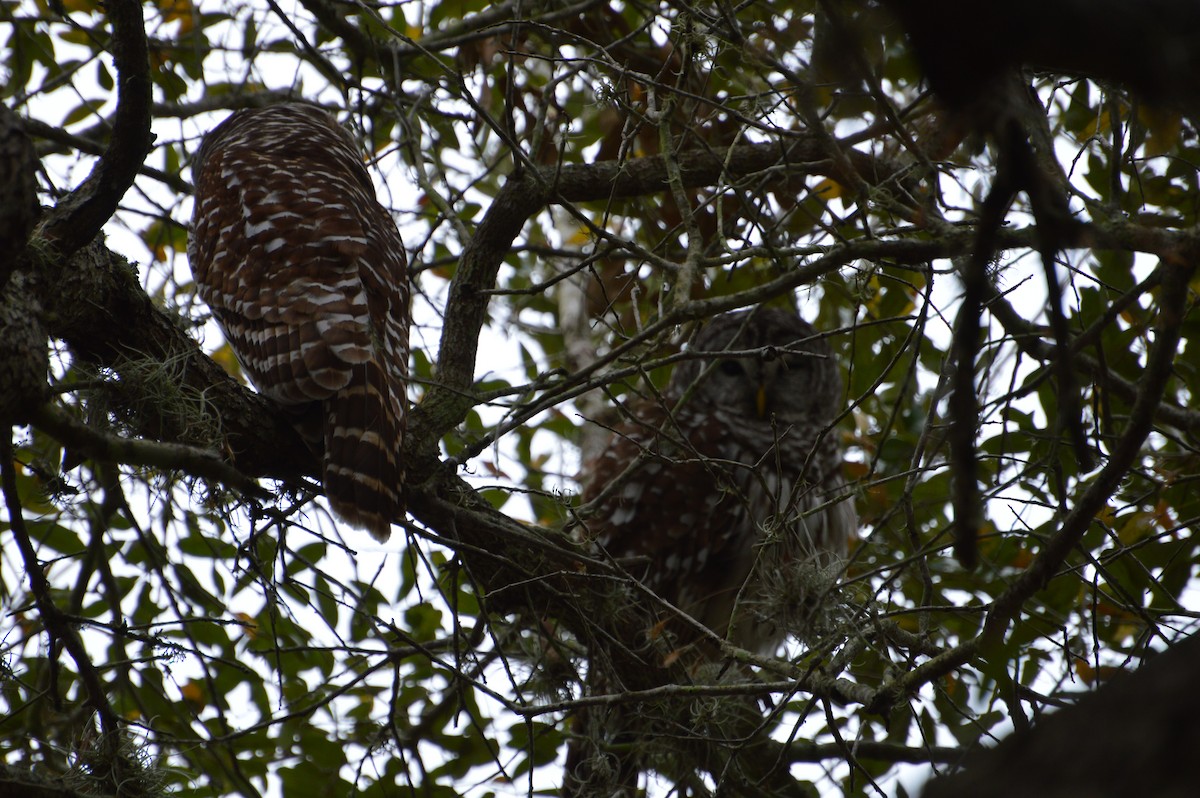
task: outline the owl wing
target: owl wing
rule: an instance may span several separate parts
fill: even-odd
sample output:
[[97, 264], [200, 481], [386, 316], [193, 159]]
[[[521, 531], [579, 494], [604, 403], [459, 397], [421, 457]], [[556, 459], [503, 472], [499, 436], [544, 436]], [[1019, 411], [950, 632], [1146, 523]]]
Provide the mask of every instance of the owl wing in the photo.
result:
[[403, 513], [404, 469], [398, 458], [405, 430], [409, 291], [404, 250], [393, 219], [378, 202], [354, 142], [329, 114], [310, 106], [288, 104], [235, 113], [206, 137], [193, 166], [197, 194], [188, 256], [201, 297], [208, 303], [242, 365], [260, 391], [286, 406], [318, 406], [323, 444], [323, 482], [333, 510], [342, 518], [370, 530], [377, 539], [387, 539], [391, 523]]
[[265, 393], [286, 404], [325, 398], [349, 385], [355, 366], [375, 359], [407, 363], [407, 278], [404, 251], [394, 222], [377, 201], [362, 163], [341, 129], [316, 123], [306, 114], [280, 114], [278, 119], [234, 116], [210, 134], [196, 179], [197, 204], [188, 252], [202, 297], [212, 309], [252, 380]]

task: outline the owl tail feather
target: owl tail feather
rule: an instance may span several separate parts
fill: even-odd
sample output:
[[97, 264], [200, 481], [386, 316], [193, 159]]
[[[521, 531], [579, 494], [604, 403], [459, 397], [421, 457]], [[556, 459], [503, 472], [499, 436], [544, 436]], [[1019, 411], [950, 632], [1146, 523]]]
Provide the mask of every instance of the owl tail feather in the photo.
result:
[[398, 459], [404, 432], [403, 396], [393, 389], [382, 369], [371, 361], [355, 368], [365, 372], [350, 379], [350, 385], [327, 400], [324, 439], [323, 483], [331, 508], [340, 519], [354, 526], [366, 529], [379, 543], [389, 539], [391, 524], [402, 519], [405, 508], [403, 489], [405, 473]]

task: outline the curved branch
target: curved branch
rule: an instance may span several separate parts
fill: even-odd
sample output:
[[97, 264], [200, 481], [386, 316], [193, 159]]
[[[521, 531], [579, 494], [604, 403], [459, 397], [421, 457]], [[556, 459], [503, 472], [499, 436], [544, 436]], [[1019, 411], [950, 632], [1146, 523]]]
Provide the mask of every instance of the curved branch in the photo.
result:
[[[410, 433], [411, 451], [429, 452], [440, 436], [460, 422], [474, 402], [469, 389], [473, 380], [479, 335], [487, 316], [487, 307], [499, 268], [528, 219], [551, 203], [606, 202], [660, 193], [670, 189], [671, 172], [667, 160], [659, 155], [622, 161], [526, 169], [512, 176], [501, 189], [463, 253], [450, 290], [438, 358], [438, 382], [410, 420], [414, 433]], [[816, 135], [800, 134], [786, 141], [732, 146], [727, 151], [697, 150], [677, 154], [679, 179], [685, 189], [736, 183], [753, 177], [762, 183], [761, 188], [791, 185], [811, 174], [851, 183], [838, 167], [825, 159], [823, 141]], [[857, 173], [857, 180], [867, 179], [873, 186], [898, 178], [900, 167], [851, 149], [846, 157]], [[716, 308], [695, 307], [687, 316], [693, 318], [700, 312]]]
[[63, 255], [71, 254], [91, 241], [116, 210], [118, 203], [133, 182], [152, 146], [151, 121], [151, 87], [149, 73], [148, 49], [140, 3], [135, 0], [109, 0], [106, 6], [112, 25], [112, 54], [117, 73], [118, 102], [109, 146], [85, 181], [51, 211], [42, 229], [42, 235]]
[[1064, 519], [1060, 531], [1049, 539], [1031, 564], [996, 601], [984, 624], [980, 637], [990, 643], [998, 643], [1026, 600], [1046, 585], [1127, 475], [1152, 429], [1155, 412], [1166, 391], [1180, 340], [1189, 294], [1189, 282], [1197, 267], [1196, 260], [1200, 253], [1194, 244], [1159, 264], [1159, 269], [1163, 272], [1159, 294], [1159, 311], [1154, 340], [1139, 387], [1138, 394], [1125, 428], [1105, 464]]

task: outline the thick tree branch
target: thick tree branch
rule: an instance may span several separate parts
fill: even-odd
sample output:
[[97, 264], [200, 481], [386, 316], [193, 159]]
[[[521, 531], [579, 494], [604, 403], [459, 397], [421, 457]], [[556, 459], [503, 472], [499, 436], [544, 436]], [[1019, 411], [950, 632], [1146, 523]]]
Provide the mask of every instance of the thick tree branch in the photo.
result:
[[[528, 219], [550, 203], [604, 202], [662, 193], [669, 189], [671, 176], [665, 159], [657, 156], [584, 165], [531, 168], [511, 177], [498, 194], [464, 252], [452, 284], [442, 334], [437, 371], [438, 383], [431, 390], [427, 401], [415, 410], [413, 443], [417, 451], [428, 450], [439, 437], [460, 422], [474, 402], [469, 390], [474, 374], [479, 334], [486, 320], [488, 304], [500, 266]], [[823, 175], [851, 184], [851, 180], [825, 158], [822, 139], [801, 133], [792, 139], [766, 144], [739, 145], [722, 152], [699, 150], [678, 154], [679, 179], [684, 188], [726, 185], [756, 178], [760, 190], [800, 184], [807, 175]], [[874, 186], [899, 177], [900, 169], [852, 149], [846, 156], [857, 172], [856, 181], [866, 179]]]
[[5, 106], [0, 105], [0, 291], [4, 290], [9, 276], [17, 266], [19, 257], [23, 252], [39, 211], [36, 194], [37, 182], [35, 173], [38, 164], [31, 141], [26, 133], [28, 124]]
[[148, 53], [140, 3], [135, 0], [110, 0], [106, 7], [112, 26], [112, 55], [117, 72], [118, 102], [109, 146], [83, 184], [51, 211], [42, 229], [42, 235], [63, 255], [71, 254], [91, 241], [116, 210], [118, 202], [132, 184], [152, 144], [150, 121], [151, 98]]
[[31, 408], [45, 400], [48, 391], [47, 376], [49, 369], [48, 334], [41, 320], [42, 308], [37, 298], [28, 292], [28, 282], [22, 273], [16, 273], [0, 293], [0, 389], [0, 419], [7, 423], [22, 422]]
[[46, 777], [42, 774], [5, 765], [0, 765], [0, 798], [117, 798], [117, 793], [108, 791], [100, 792], [95, 785], [88, 784], [86, 791], [73, 788], [69, 779], [62, 777]]
[[36, 408], [26, 417], [30, 424], [52, 436], [57, 440], [87, 457], [104, 461], [167, 470], [179, 470], [230, 487], [250, 497], [266, 498], [267, 494], [254, 480], [241, 473], [220, 458], [216, 452], [178, 443], [163, 443], [105, 434], [80, 423], [58, 407], [48, 403]]
[[923, 798], [949, 798], [960, 796], [975, 798], [1064, 798], [1087, 795], [1190, 796], [1198, 779], [1196, 761], [1185, 753], [1200, 747], [1200, 725], [1194, 721], [1200, 711], [1200, 691], [1196, 690], [1200, 663], [1200, 636], [1192, 636], [1145, 663], [1136, 673], [1121, 676], [1080, 699], [1077, 705], [1046, 716], [1028, 732], [1016, 734], [966, 760], [964, 772], [930, 782], [922, 793]]

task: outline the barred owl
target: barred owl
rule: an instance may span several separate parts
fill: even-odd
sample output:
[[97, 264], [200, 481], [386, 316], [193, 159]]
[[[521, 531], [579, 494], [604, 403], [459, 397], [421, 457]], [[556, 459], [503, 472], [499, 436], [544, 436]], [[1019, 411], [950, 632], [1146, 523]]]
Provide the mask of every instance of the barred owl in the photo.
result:
[[355, 142], [326, 111], [300, 103], [236, 112], [206, 136], [193, 163], [195, 206], [188, 254], [200, 297], [208, 304], [251, 381], [263, 393], [285, 407], [323, 457], [323, 485], [331, 507], [339, 517], [385, 541], [403, 511], [403, 468], [398, 456], [405, 428], [409, 309], [409, 286], [403, 245], [392, 217], [379, 203]]
[[[842, 457], [832, 427], [842, 404], [840, 372], [829, 345], [795, 314], [775, 309], [759, 308], [716, 317], [695, 338], [660, 400], [635, 403], [603, 452], [585, 465], [586, 532], [644, 585], [698, 622], [743, 648], [771, 654], [789, 633], [804, 633], [819, 605], [820, 592], [833, 584], [858, 521], [841, 471]], [[564, 795], [635, 795], [639, 771], [663, 761], [679, 769], [678, 751], [656, 759], [656, 745], [685, 747], [688, 735], [741, 741], [730, 746], [739, 749], [762, 721], [757, 708], [735, 699], [725, 726], [697, 728], [693, 715], [665, 716], [649, 709], [632, 713], [615, 704], [577, 712], [564, 775]], [[665, 610], [647, 638], [670, 644], [656, 647], [664, 662], [681, 658], [690, 667], [706, 662], [714, 653], [694, 627]], [[592, 656], [587, 676], [590, 693], [619, 691], [603, 656]]]
[[[812, 584], [841, 564], [858, 521], [842, 474], [842, 456], [832, 426], [843, 406], [839, 368], [826, 341], [795, 314], [777, 309], [759, 308], [718, 316], [700, 331], [672, 376], [663, 401], [640, 403], [617, 429], [607, 449], [586, 468], [585, 500], [597, 500], [587, 529], [611, 556], [627, 562], [630, 573], [663, 599], [741, 647], [772, 654], [789, 632], [800, 631], [812, 609]], [[680, 630], [681, 644], [694, 636]]]

